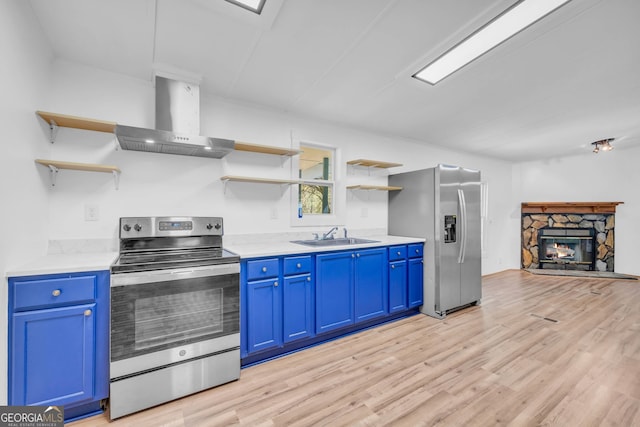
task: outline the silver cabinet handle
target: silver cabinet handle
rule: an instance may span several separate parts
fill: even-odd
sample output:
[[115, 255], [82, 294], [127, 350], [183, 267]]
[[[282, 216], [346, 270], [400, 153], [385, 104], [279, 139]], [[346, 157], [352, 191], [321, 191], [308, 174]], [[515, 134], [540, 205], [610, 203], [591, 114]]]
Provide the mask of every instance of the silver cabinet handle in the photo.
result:
[[395, 265], [391, 265], [391, 268], [394, 269], [397, 267]]
[[355, 258], [355, 254], [352, 254], [352, 258]]
[[416, 249], [415, 252], [418, 253], [420, 252], [419, 249]]
[[92, 314], [92, 310], [88, 309], [84, 311], [84, 315], [87, 317], [91, 315]]
[[56, 297], [60, 296], [61, 292], [59, 289], [57, 289], [52, 292], [52, 296]]
[[355, 255], [357, 256], [355, 257], [358, 257], [359, 259], [360, 255], [359, 253]]
[[278, 282], [276, 282], [278, 281], [274, 282], [274, 287], [278, 287]]
[[301, 263], [297, 263], [296, 267], [299, 269], [301, 268]]
[[263, 267], [262, 270], [262, 272], [267, 272], [267, 267]]
[[310, 282], [311, 281], [311, 277], [307, 277], [307, 281]]
[[399, 252], [398, 250], [397, 255], [400, 256], [401, 254], [400, 250]]

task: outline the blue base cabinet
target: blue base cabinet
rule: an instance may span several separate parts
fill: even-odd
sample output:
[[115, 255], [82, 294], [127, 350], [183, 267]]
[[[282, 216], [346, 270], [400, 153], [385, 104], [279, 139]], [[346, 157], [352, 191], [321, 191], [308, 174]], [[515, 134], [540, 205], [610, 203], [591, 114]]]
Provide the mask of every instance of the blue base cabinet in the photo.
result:
[[281, 348], [286, 344], [314, 336], [314, 285], [311, 256], [304, 256], [253, 259], [241, 261], [241, 357]]
[[423, 252], [424, 244], [411, 244], [389, 247], [389, 283], [390, 313], [401, 311], [410, 308], [418, 307], [423, 304], [423, 281], [424, 273]]
[[355, 251], [355, 266], [354, 284], [355, 294], [355, 322], [361, 322], [384, 316], [388, 313], [388, 297], [389, 293], [387, 271], [387, 252], [386, 248], [377, 248]]
[[413, 244], [408, 246], [408, 307], [411, 308], [423, 305], [423, 281], [424, 277], [423, 244]]
[[404, 260], [399, 260], [397, 261], [393, 261], [389, 263], [389, 312], [393, 313], [405, 310], [407, 309], [407, 262]]
[[247, 283], [247, 308], [251, 316], [248, 317], [247, 339], [248, 341], [248, 351], [253, 352], [280, 346], [282, 343], [282, 320], [281, 295], [278, 278], [256, 281]]
[[354, 324], [354, 282], [353, 284], [355, 254], [350, 251], [340, 252], [316, 255], [316, 333], [322, 333]]
[[312, 295], [313, 290], [311, 273], [307, 274], [285, 277], [283, 281], [283, 306], [287, 308], [283, 313], [283, 340], [285, 344], [296, 340], [313, 336], [313, 314], [314, 312], [312, 304], [313, 300]]
[[39, 405], [64, 406], [66, 419], [80, 417], [100, 410], [100, 401], [108, 397], [108, 373], [109, 271], [90, 272], [9, 278], [9, 405]]
[[241, 260], [241, 357], [243, 366], [293, 351], [391, 320], [418, 313], [417, 306], [422, 304], [422, 243], [416, 244], [319, 253]]

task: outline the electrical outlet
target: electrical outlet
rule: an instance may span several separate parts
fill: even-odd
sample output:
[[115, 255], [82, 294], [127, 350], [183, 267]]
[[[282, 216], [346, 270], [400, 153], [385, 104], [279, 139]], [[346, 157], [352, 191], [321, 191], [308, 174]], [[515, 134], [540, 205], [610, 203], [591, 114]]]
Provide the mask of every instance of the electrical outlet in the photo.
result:
[[85, 204], [84, 208], [85, 212], [85, 221], [98, 221], [99, 219], [99, 208], [97, 204]]

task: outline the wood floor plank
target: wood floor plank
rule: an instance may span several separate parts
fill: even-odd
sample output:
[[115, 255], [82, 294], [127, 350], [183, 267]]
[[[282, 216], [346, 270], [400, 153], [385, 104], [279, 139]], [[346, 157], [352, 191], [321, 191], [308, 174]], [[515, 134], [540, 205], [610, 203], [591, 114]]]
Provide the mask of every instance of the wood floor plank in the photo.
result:
[[483, 304], [450, 314], [442, 321], [418, 314], [241, 370], [241, 380], [208, 390], [110, 422], [104, 414], [69, 424], [74, 427], [99, 426], [261, 426], [491, 426], [584, 425], [625, 426], [640, 425], [640, 281], [544, 276], [517, 270], [509, 270], [483, 278]]

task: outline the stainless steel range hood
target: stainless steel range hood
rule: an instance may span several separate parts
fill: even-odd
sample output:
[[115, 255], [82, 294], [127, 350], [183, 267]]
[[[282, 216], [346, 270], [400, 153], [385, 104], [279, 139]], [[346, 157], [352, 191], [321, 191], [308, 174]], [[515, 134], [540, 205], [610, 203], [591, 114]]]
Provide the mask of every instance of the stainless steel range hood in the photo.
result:
[[232, 140], [200, 136], [199, 109], [199, 87], [193, 84], [166, 78], [156, 75], [156, 129], [150, 129], [119, 125], [115, 129], [115, 134], [122, 150], [129, 150], [213, 158], [222, 158], [234, 149], [236, 143]]

